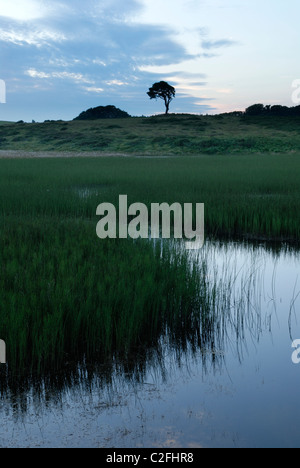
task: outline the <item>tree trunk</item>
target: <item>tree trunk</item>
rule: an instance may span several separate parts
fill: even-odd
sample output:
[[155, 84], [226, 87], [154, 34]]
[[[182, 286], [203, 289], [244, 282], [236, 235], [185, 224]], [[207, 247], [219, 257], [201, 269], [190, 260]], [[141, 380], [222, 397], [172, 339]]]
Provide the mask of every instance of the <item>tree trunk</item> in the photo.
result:
[[166, 110], [165, 114], [168, 115], [169, 111], [170, 102], [167, 100], [165, 100]]

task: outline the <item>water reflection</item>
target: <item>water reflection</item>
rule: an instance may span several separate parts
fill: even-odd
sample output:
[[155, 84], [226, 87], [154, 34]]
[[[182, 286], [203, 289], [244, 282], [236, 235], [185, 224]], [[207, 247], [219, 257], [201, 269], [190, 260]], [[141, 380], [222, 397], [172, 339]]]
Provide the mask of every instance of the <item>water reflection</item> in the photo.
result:
[[42, 446], [86, 446], [147, 447], [232, 446], [296, 446], [300, 438], [300, 413], [296, 389], [300, 378], [300, 370], [291, 361], [291, 341], [300, 337], [298, 314], [300, 299], [299, 263], [300, 253], [286, 246], [274, 247], [258, 244], [207, 242], [204, 248], [196, 254], [192, 253], [192, 262], [201, 263], [206, 273], [205, 288], [210, 288], [207, 309], [203, 308], [200, 315], [183, 316], [176, 320], [166, 323], [164, 332], [154, 338], [146, 348], [141, 345], [131, 350], [125, 360], [120, 354], [67, 363], [62, 371], [28, 381], [11, 376], [6, 367], [1, 367], [1, 387], [0, 416], [3, 422], [0, 445], [29, 446], [36, 443]]

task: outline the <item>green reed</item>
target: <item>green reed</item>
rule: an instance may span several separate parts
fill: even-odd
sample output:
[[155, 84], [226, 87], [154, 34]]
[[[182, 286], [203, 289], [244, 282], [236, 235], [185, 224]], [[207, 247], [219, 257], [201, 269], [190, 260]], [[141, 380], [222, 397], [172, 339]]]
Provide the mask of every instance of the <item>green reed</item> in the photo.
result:
[[[202, 347], [214, 347], [221, 339], [224, 316], [230, 308], [230, 287], [208, 278], [206, 262], [194, 264], [184, 250], [176, 253], [172, 244], [154, 245], [147, 241], [117, 240], [99, 240], [96, 235], [96, 209], [98, 204], [107, 201], [117, 205], [119, 194], [128, 194], [129, 202], [139, 201], [148, 205], [152, 202], [204, 202], [206, 207], [206, 234], [215, 236], [285, 238], [295, 241], [299, 239], [299, 156], [293, 155], [271, 155], [222, 157], [218, 156], [165, 159], [106, 158], [24, 160], [1, 160], [0, 166], [0, 338], [6, 340], [9, 368], [18, 372], [61, 368], [67, 362], [84, 359], [123, 357], [140, 347], [153, 347], [167, 332], [169, 341], [184, 348], [188, 343]], [[241, 318], [245, 304], [241, 303], [238, 310]]]
[[89, 223], [68, 222], [30, 221], [17, 222], [8, 218], [8, 225], [1, 228], [0, 325], [0, 335], [7, 343], [9, 369], [16, 370], [36, 371], [61, 368], [65, 362], [83, 358], [124, 356], [134, 347], [145, 347], [153, 345], [168, 327], [176, 336], [183, 333], [182, 327], [193, 329], [201, 316], [209, 313], [209, 297], [203, 290], [205, 282], [198, 271], [191, 269], [187, 255], [183, 253], [175, 258], [171, 248], [151, 245], [148, 241], [140, 242], [113, 240], [102, 241], [95, 239], [93, 226]]
[[297, 242], [300, 237], [300, 154], [261, 155], [209, 156], [157, 159], [119, 158], [87, 158], [48, 160], [2, 160], [0, 178], [0, 214], [6, 215], [29, 216], [35, 218], [40, 216], [51, 217], [56, 216], [65, 219], [89, 219], [96, 223], [95, 214], [97, 205], [105, 201], [118, 205], [119, 194], [127, 194], [129, 203], [138, 202], [144, 203], [150, 208], [151, 202], [205, 203], [206, 234], [214, 237], [271, 239]]

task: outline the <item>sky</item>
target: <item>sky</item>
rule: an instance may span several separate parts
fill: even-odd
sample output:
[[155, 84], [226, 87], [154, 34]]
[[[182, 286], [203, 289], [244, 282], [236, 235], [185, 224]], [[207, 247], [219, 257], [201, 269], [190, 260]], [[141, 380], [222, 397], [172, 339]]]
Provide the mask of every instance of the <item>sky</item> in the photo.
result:
[[[166, 81], [176, 88], [176, 98], [171, 104], [170, 113], [216, 114], [244, 109], [254, 103], [292, 105], [293, 82], [300, 79], [299, 38], [300, 0], [63, 0], [0, 0], [0, 120], [19, 121], [70, 120], [89, 107], [114, 105], [134, 116], [158, 114], [164, 112], [163, 100], [150, 100], [146, 93], [156, 81]], [[4, 83], [7, 95], [4, 101]]]

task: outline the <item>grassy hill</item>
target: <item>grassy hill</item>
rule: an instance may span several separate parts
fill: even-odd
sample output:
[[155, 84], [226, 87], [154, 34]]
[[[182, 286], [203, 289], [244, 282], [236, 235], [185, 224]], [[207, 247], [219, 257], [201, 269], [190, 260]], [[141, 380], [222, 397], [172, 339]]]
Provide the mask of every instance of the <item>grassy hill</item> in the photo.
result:
[[300, 151], [300, 117], [281, 116], [281, 117], [251, 116], [228, 114], [213, 116], [175, 115], [158, 116], [147, 118], [141, 117], [126, 119], [64, 122], [60, 121], [40, 123], [0, 123], [0, 150], [53, 151], [59, 152], [68, 151], [98, 151], [137, 154], [220, 154]]

